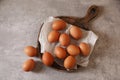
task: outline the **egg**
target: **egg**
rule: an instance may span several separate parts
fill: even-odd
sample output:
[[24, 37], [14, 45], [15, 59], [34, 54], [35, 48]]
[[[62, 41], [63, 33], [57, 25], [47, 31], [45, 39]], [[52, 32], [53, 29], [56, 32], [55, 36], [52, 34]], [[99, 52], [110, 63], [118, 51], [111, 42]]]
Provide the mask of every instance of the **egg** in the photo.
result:
[[61, 30], [65, 28], [66, 26], [66, 22], [62, 20], [55, 20], [52, 25], [53, 30]]
[[36, 56], [37, 54], [37, 49], [32, 46], [28, 46], [24, 48], [24, 51], [26, 54], [27, 55], [30, 57]]
[[55, 46], [54, 54], [55, 54], [57, 58], [62, 59], [64, 59], [66, 57], [66, 53], [65, 49], [59, 46], [57, 46], [56, 48]]
[[45, 64], [47, 66], [51, 66], [54, 62], [54, 57], [50, 54], [52, 53], [47, 52], [44, 52], [42, 56], [42, 60], [43, 64]]
[[70, 38], [68, 34], [64, 33], [62, 33], [59, 38], [59, 41], [62, 46], [68, 46], [70, 42]]
[[86, 56], [88, 56], [90, 52], [90, 45], [84, 42], [81, 42], [79, 46], [83, 55]]
[[52, 30], [48, 35], [48, 40], [51, 44], [53, 42], [57, 42], [59, 39], [60, 33], [58, 31]]
[[81, 29], [76, 26], [72, 26], [70, 29], [70, 34], [73, 38], [77, 40], [81, 38], [82, 37], [82, 33]]
[[73, 69], [75, 67], [76, 63], [76, 59], [72, 56], [68, 56], [64, 61], [64, 67], [67, 69]]
[[75, 56], [79, 55], [80, 53], [80, 48], [77, 46], [73, 44], [71, 44], [67, 47], [67, 51], [70, 55]]
[[22, 66], [23, 70], [27, 72], [33, 70], [35, 66], [35, 61], [33, 59], [29, 59], [25, 61]]

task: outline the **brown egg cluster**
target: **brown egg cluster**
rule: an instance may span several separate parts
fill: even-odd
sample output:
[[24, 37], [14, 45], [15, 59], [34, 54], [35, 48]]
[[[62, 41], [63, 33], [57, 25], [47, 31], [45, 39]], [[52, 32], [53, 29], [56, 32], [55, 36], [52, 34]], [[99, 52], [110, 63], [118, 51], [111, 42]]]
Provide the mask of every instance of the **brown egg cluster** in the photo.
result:
[[[61, 60], [64, 60], [64, 63], [63, 64], [66, 69], [73, 69], [75, 66], [77, 62], [76, 63], [76, 59], [75, 57], [79, 55], [84, 57], [88, 56], [90, 52], [90, 48], [89, 44], [88, 44], [84, 42], [82, 42], [77, 45], [71, 43], [71, 38], [76, 40], [76, 41], [82, 38], [83, 34], [81, 30], [81, 29], [76, 26], [72, 25], [72, 26], [69, 31], [69, 34], [65, 33], [62, 33], [61, 31], [66, 29], [67, 25], [67, 23], [65, 21], [61, 20], [55, 20], [55, 22], [54, 20], [52, 24], [51, 28], [52, 26], [52, 31], [48, 34], [47, 38], [48, 42], [52, 44], [53, 43], [60, 43], [60, 45], [55, 47], [53, 53], [54, 51], [55, 57], [56, 57]], [[47, 52], [47, 51], [43, 53], [42, 60], [43, 64], [47, 66], [52, 66], [54, 63], [54, 59], [53, 55], [49, 52]], [[29, 59], [25, 61], [22, 66], [23, 70], [27, 72], [33, 70], [35, 67], [35, 63], [36, 63], [33, 59]], [[30, 57], [34, 57], [37, 56], [37, 48], [36, 48], [32, 46], [28, 46], [24, 48], [24, 51], [26, 55]]]
[[[75, 57], [79, 55], [81, 56], [85, 56], [85, 57], [89, 55], [90, 51], [90, 47], [89, 44], [88, 44], [84, 42], [79, 43], [81, 44], [76, 45], [71, 43], [71, 38], [77, 40], [81, 39], [83, 35], [82, 30], [76, 26], [72, 25], [72, 26], [69, 31], [69, 34], [65, 33], [63, 33], [59, 32], [63, 30], [67, 27], [67, 23], [65, 21], [61, 20], [55, 20], [54, 22], [53, 20], [52, 26], [52, 30], [48, 35], [48, 42], [52, 43], [50, 44], [55, 43], [60, 43], [60, 45], [55, 47], [54, 52], [55, 56], [59, 59], [64, 60], [64, 63], [63, 64], [66, 69], [73, 69], [75, 67], [76, 63], [76, 61]], [[48, 52], [44, 52], [46, 53], [43, 54], [42, 61], [46, 66], [51, 66], [54, 62], [54, 58], [52, 54]], [[45, 54], [47, 53], [47, 55]]]
[[[32, 71], [35, 67], [35, 61], [33, 59], [29, 59], [25, 61], [22, 66], [22, 69], [27, 72]], [[37, 49], [35, 47], [31, 46], [28, 46], [24, 48], [24, 52], [27, 56], [31, 57], [35, 57], [37, 54]]]

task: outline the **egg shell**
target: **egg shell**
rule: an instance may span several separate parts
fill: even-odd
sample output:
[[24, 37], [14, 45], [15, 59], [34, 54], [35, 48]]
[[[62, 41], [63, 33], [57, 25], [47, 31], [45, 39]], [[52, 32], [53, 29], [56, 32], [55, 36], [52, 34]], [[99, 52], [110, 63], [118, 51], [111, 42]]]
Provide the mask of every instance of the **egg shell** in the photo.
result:
[[70, 42], [70, 38], [68, 34], [64, 33], [62, 33], [59, 38], [59, 41], [62, 46], [68, 46]]
[[60, 59], [64, 59], [66, 56], [66, 50], [63, 48], [59, 46], [58, 46], [56, 47], [55, 48], [54, 53], [56, 56], [56, 57]]
[[35, 61], [33, 59], [29, 59], [25, 61], [22, 66], [23, 70], [27, 72], [33, 70], [35, 66]]
[[73, 69], [75, 67], [76, 63], [76, 59], [72, 56], [68, 56], [64, 61], [64, 67], [67, 69]]
[[47, 66], [51, 66], [54, 62], [54, 57], [50, 54], [52, 53], [46, 52], [44, 54], [43, 52], [42, 59], [43, 64], [45, 64]]
[[65, 28], [66, 26], [66, 22], [62, 20], [55, 20], [52, 25], [53, 30], [61, 30]]
[[84, 42], [81, 42], [79, 46], [81, 50], [81, 52], [84, 56], [88, 56], [90, 52], [90, 45]]
[[80, 53], [80, 48], [77, 46], [73, 44], [71, 44], [67, 47], [67, 51], [70, 55], [75, 56], [79, 55]]
[[59, 39], [60, 33], [58, 31], [52, 30], [48, 35], [48, 40], [51, 44], [53, 42], [57, 42]]
[[70, 34], [74, 39], [78, 40], [78, 39], [82, 38], [82, 33], [81, 29], [76, 26], [72, 26], [70, 29]]
[[32, 46], [28, 46], [24, 48], [24, 50], [25, 54], [29, 56], [29, 57], [33, 57], [37, 55], [37, 49]]

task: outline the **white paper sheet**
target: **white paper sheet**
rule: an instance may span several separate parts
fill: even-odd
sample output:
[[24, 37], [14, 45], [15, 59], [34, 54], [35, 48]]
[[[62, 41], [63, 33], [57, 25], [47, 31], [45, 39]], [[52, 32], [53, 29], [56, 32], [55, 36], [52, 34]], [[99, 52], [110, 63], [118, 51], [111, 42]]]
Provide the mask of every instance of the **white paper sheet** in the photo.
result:
[[[47, 39], [47, 37], [49, 33], [52, 29], [52, 23], [53, 21], [58, 19], [59, 18], [49, 17], [45, 22], [44, 20], [44, 24], [41, 30], [39, 38], [39, 42], [41, 43], [41, 52], [44, 53], [46, 51], [50, 52], [54, 57], [55, 55], [54, 54], [54, 50], [55, 46], [61, 45], [58, 43], [49, 43]], [[89, 58], [93, 50], [95, 44], [98, 38], [98, 37], [95, 33], [91, 31], [87, 31], [82, 29], [83, 35], [82, 39], [78, 40], [77, 41], [71, 38], [71, 43], [78, 45], [81, 43], [79, 42], [85, 42], [89, 44], [90, 44], [91, 51], [90, 52], [89, 56], [85, 57], [79, 56], [76, 57], [77, 63], [78, 64], [84, 67], [86, 67], [87, 66], [89, 62]], [[66, 29], [65, 29], [61, 31], [59, 31], [63, 33], [64, 32], [68, 34], [69, 34], [69, 31], [71, 27], [71, 24], [67, 24], [67, 25]], [[57, 59], [55, 59], [57, 63], [58, 63], [63, 66], [63, 64]]]

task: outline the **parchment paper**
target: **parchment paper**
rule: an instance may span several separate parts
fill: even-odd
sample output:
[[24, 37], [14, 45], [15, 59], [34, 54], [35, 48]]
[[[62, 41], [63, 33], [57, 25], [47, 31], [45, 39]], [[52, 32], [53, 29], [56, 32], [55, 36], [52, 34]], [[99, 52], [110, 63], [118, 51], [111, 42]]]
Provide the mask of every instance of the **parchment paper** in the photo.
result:
[[[54, 57], [55, 55], [54, 54], [54, 50], [55, 46], [61, 45], [58, 43], [49, 43], [47, 39], [47, 37], [49, 33], [52, 29], [52, 23], [54, 20], [58, 20], [58, 18], [50, 17], [44, 21], [44, 24], [41, 30], [39, 38], [39, 42], [41, 43], [41, 52], [44, 53], [46, 51], [50, 52]], [[83, 35], [82, 39], [78, 40], [73, 40], [75, 39], [71, 38], [71, 43], [74, 44], [79, 45], [81, 41], [82, 42], [85, 42], [89, 44], [90, 44], [90, 48], [91, 48], [89, 56], [85, 57], [80, 56], [76, 56], [77, 64], [78, 64], [84, 67], [88, 67], [87, 66], [89, 62], [89, 58], [92, 53], [94, 46], [98, 38], [98, 36], [92, 31], [88, 31], [81, 29], [83, 33]], [[59, 32], [62, 33], [64, 33], [62, 32], [69, 34], [69, 31], [71, 27], [71, 24], [67, 24], [67, 25], [66, 29], [65, 29]], [[63, 66], [62, 62], [60, 60], [56, 59], [55, 59], [57, 63], [58, 63]]]

